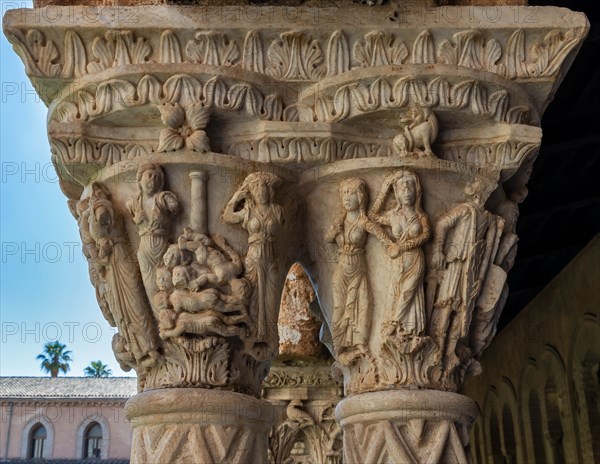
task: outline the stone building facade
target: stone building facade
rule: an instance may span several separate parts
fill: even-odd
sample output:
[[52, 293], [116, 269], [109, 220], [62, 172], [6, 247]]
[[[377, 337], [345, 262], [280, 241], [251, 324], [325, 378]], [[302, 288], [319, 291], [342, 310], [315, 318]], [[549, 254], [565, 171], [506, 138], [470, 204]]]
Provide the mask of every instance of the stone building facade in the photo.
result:
[[600, 462], [600, 300], [600, 235], [596, 238], [498, 335], [482, 359], [485, 368], [482, 375], [465, 382], [464, 393], [476, 401], [482, 414], [473, 427], [471, 451], [474, 464], [517, 463], [589, 463]]
[[127, 420], [124, 407], [126, 402], [136, 391], [136, 379], [121, 377], [97, 379], [74, 377], [51, 378], [47, 377], [0, 377], [0, 460], [37, 458], [50, 459], [77, 459], [98, 458], [104, 460], [128, 462], [131, 443], [131, 426]]

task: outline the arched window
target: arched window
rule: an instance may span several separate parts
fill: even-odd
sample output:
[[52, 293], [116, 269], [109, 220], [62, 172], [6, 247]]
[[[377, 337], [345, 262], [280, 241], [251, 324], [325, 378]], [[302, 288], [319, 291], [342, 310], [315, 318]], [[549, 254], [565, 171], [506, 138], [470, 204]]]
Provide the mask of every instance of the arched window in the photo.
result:
[[492, 410], [489, 420], [490, 440], [491, 440], [490, 447], [491, 457], [490, 455], [489, 461], [495, 464], [497, 463], [501, 463], [504, 461], [501, 448], [500, 435], [500, 429], [497, 415], [495, 410]]
[[529, 417], [532, 436], [533, 441], [532, 445], [534, 453], [535, 463], [546, 463], [546, 458], [544, 448], [544, 437], [540, 401], [536, 392], [532, 390], [529, 395]]
[[84, 436], [84, 458], [101, 458], [102, 432], [101, 426], [96, 422], [92, 422], [87, 426]]
[[46, 428], [42, 424], [38, 424], [31, 429], [29, 443], [29, 458], [43, 458], [44, 446], [47, 436]]
[[512, 463], [516, 462], [516, 443], [514, 426], [512, 413], [508, 405], [505, 405], [502, 412], [502, 422], [503, 440], [504, 444], [503, 453], [505, 457], [505, 461], [508, 463]]

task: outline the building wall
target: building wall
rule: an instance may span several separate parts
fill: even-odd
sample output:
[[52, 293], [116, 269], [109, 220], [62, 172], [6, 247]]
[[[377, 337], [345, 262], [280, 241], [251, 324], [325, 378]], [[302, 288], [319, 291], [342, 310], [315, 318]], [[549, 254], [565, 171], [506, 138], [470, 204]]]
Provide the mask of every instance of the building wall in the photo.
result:
[[463, 392], [476, 401], [482, 413], [472, 431], [471, 452], [475, 463], [535, 463], [540, 464], [566, 462], [591, 463], [600, 462], [600, 387], [599, 383], [600, 343], [599, 313], [600, 309], [600, 234], [497, 336], [482, 358], [483, 374], [466, 382]]
[[[13, 412], [9, 427], [9, 400], [3, 399], [0, 410], [0, 458], [26, 458], [29, 431], [39, 421], [47, 428], [47, 437], [44, 448], [44, 456], [55, 458], [83, 458], [84, 429], [92, 421], [98, 422], [103, 430], [103, 441], [102, 458], [129, 459], [131, 438], [131, 428], [125, 417], [125, 400], [99, 402], [93, 400], [73, 401], [57, 400], [29, 401], [19, 400], [13, 402]], [[10, 440], [6, 457], [7, 436], [10, 427]]]

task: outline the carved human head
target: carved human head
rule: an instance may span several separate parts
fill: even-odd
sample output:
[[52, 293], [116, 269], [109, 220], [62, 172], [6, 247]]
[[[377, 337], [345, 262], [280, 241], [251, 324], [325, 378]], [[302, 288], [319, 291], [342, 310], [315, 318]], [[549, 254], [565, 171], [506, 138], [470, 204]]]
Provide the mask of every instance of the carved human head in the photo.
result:
[[136, 178], [140, 191], [143, 193], [151, 195], [163, 190], [164, 186], [165, 178], [163, 170], [160, 165], [152, 163], [147, 163], [140, 166], [137, 172]]
[[467, 183], [465, 187], [464, 191], [467, 198], [476, 203], [482, 203], [482, 198], [485, 193], [485, 186], [483, 182], [478, 178], [477, 178]]
[[415, 173], [409, 170], [403, 169], [393, 175], [392, 179], [392, 183], [394, 191], [394, 195], [399, 207], [411, 205], [421, 205], [422, 190], [419, 178]]
[[163, 257], [163, 263], [168, 269], [172, 269], [177, 266], [182, 264], [183, 260], [183, 253], [181, 249], [175, 244], [171, 244], [167, 249]]
[[359, 210], [361, 212], [365, 212], [368, 199], [366, 184], [364, 180], [357, 178], [349, 178], [341, 182], [339, 186], [339, 191], [341, 200], [344, 207], [347, 211]]
[[177, 316], [175, 312], [169, 309], [166, 309], [159, 312], [159, 329], [170, 329], [174, 327]]
[[188, 284], [191, 279], [191, 275], [186, 267], [181, 265], [175, 267], [172, 272], [172, 281], [174, 286], [179, 289], [183, 289], [187, 287]]
[[160, 291], [168, 291], [173, 287], [171, 271], [166, 268], [158, 268], [156, 272], [156, 282], [157, 286]]
[[275, 188], [280, 184], [281, 180], [277, 175], [266, 172], [256, 172], [258, 173], [253, 173], [247, 176], [243, 183], [242, 187], [248, 190], [251, 195], [253, 201], [257, 204], [263, 204], [271, 202], [275, 195]]

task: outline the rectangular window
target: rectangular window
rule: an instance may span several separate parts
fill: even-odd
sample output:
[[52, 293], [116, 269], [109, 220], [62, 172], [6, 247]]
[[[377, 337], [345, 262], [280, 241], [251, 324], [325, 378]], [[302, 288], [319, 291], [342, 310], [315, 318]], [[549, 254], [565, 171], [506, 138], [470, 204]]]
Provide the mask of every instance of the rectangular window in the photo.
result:
[[43, 456], [43, 450], [44, 440], [43, 438], [33, 439], [32, 454], [31, 458], [42, 458]]
[[101, 438], [89, 438], [87, 441], [87, 450], [86, 457], [89, 458], [101, 458]]

